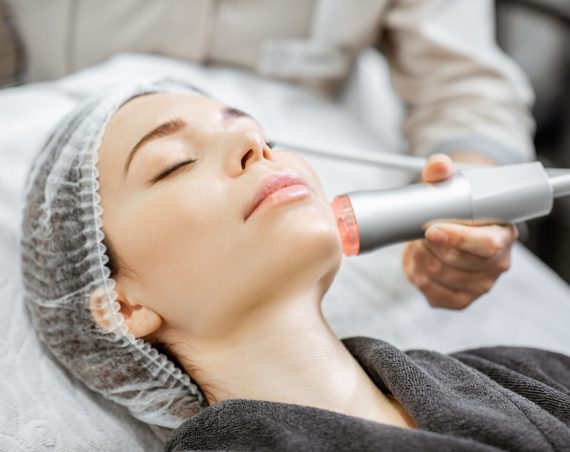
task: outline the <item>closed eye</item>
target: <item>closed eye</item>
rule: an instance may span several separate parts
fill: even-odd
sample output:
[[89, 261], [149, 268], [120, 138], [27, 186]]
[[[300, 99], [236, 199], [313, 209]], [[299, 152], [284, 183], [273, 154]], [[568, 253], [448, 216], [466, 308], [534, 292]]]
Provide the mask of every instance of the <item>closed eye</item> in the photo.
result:
[[186, 165], [194, 162], [198, 160], [196, 159], [193, 159], [189, 160], [185, 160], [174, 164], [169, 166], [164, 169], [149, 182], [153, 184], [159, 181], [160, 180], [165, 178], [180, 168]]
[[[185, 160], [174, 164], [169, 166], [164, 169], [157, 175], [151, 179], [150, 184], [154, 184], [160, 180], [165, 178], [183, 166], [197, 161], [197, 159], [193, 159], [189, 160]], [[267, 146], [272, 149], [274, 148], [275, 144], [271, 141], [266, 141]]]

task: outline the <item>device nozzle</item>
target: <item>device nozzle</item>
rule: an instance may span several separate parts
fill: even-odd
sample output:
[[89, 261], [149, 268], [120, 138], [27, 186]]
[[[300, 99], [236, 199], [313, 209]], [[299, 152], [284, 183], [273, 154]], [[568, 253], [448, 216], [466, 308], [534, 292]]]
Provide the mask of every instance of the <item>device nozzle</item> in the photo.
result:
[[551, 168], [547, 168], [546, 171], [549, 177], [549, 180], [553, 190], [553, 197], [557, 198], [570, 195], [570, 171], [566, 169]]
[[347, 256], [355, 256], [359, 254], [360, 248], [360, 243], [357, 223], [349, 197], [346, 194], [335, 197], [332, 203], [332, 208], [335, 216], [344, 254]]

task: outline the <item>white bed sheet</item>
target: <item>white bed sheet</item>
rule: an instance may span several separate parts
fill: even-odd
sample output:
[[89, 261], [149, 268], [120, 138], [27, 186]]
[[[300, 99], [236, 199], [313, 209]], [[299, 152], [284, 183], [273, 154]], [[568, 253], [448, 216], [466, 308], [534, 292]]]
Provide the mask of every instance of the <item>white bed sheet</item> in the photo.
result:
[[[111, 82], [153, 75], [166, 75], [188, 79], [222, 100], [250, 112], [266, 126], [270, 136], [293, 139], [299, 143], [339, 149], [374, 149], [394, 152], [402, 148], [402, 140], [397, 128], [402, 114], [401, 106], [391, 93], [383, 61], [370, 53], [364, 53], [342, 104], [336, 103], [325, 96], [303, 87], [266, 79], [231, 69], [199, 67], [155, 56], [126, 54], [118, 56], [101, 65], [77, 73], [56, 82], [40, 83], [0, 91], [0, 445], [0, 451], [41, 450], [75, 451], [86, 450], [160, 450], [161, 444], [145, 426], [131, 419], [125, 411], [94, 395], [72, 380], [41, 348], [24, 313], [21, 301], [18, 248], [24, 179], [33, 154], [56, 122], [84, 96]], [[514, 247], [512, 269], [500, 278], [494, 289], [465, 311], [453, 312], [430, 308], [419, 292], [407, 282], [401, 267], [402, 244], [355, 258], [345, 258], [338, 275], [324, 301], [323, 310], [333, 329], [339, 336], [366, 335], [381, 338], [403, 348], [427, 348], [446, 352], [470, 347], [504, 344], [542, 347], [570, 354], [570, 288], [521, 244]], [[312, 155], [303, 155], [317, 169], [330, 200], [340, 192], [403, 184], [408, 176], [397, 172], [359, 163], [349, 163]], [[365, 88], [373, 81], [379, 81], [373, 89]]]

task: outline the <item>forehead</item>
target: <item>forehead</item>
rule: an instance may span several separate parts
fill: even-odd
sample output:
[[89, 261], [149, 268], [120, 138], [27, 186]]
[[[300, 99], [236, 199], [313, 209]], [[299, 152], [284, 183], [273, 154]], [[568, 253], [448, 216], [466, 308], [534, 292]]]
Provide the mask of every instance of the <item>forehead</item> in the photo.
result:
[[204, 96], [190, 93], [152, 93], [133, 98], [118, 109], [113, 116], [106, 129], [111, 132], [116, 128], [132, 130], [134, 132], [147, 130], [151, 126], [158, 124], [162, 121], [170, 119], [174, 116], [180, 116], [191, 122], [206, 118], [212, 114], [216, 114], [224, 105], [220, 102]]
[[199, 127], [213, 124], [217, 121], [221, 109], [226, 105], [216, 100], [198, 94], [188, 93], [152, 93], [135, 97], [127, 102], [118, 109], [112, 117], [105, 130], [99, 154], [105, 155], [105, 150], [113, 149], [114, 153], [118, 149], [128, 150], [143, 136], [155, 127], [164, 122], [178, 117]]

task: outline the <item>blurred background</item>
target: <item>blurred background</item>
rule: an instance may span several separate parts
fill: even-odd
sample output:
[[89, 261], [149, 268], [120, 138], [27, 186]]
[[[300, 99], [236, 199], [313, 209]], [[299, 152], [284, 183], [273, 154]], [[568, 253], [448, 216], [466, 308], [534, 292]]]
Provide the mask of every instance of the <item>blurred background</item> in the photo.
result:
[[[497, 39], [500, 46], [515, 59], [528, 75], [536, 92], [536, 101], [533, 111], [537, 124], [535, 143], [539, 159], [547, 166], [562, 167], [570, 167], [570, 0], [496, 0], [497, 18]], [[556, 201], [552, 214], [548, 217], [529, 222], [530, 235], [524, 244], [570, 283], [570, 200], [565, 198]]]
[[[536, 101], [533, 111], [537, 124], [535, 143], [539, 158], [547, 166], [570, 167], [570, 0], [496, 0], [496, 34], [499, 45], [518, 62], [529, 77], [536, 93]], [[25, 2], [0, 0], [0, 86], [4, 87], [17, 85], [32, 81], [57, 78], [81, 66], [80, 62], [68, 59], [65, 73], [38, 73], [35, 69], [42, 62], [59, 56], [31, 49], [26, 43], [38, 39], [41, 29], [26, 22], [26, 7], [45, 9], [46, 20], [61, 20], [58, 38], [73, 42], [73, 29], [68, 21], [78, 0], [68, 0], [68, 14], [62, 14], [55, 5], [52, 1]], [[549, 217], [529, 222], [530, 234], [524, 238], [524, 244], [566, 280], [570, 281], [570, 199], [566, 198], [556, 202], [552, 213]], [[160, 44], [156, 51], [160, 53]]]

